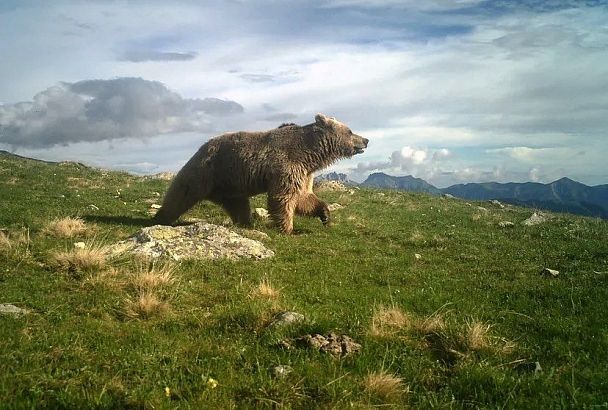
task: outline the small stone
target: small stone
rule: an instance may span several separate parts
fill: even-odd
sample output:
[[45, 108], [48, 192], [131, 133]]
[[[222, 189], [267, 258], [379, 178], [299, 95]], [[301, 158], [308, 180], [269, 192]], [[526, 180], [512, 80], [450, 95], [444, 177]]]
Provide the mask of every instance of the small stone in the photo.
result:
[[500, 201], [494, 199], [489, 201], [487, 201], [491, 204], [499, 207], [500, 208], [505, 208], [505, 207]]
[[153, 191], [152, 194], [153, 195], [157, 197], [160, 197], [160, 193], [155, 191]]
[[270, 215], [269, 214], [268, 210], [264, 208], [255, 208], [253, 212], [253, 217], [257, 219], [268, 219]]
[[0, 304], [0, 315], [11, 315], [15, 317], [19, 317], [20, 316], [28, 313], [29, 311], [25, 309], [20, 308], [11, 304]]
[[150, 208], [153, 209], [160, 209], [162, 206], [158, 204], [154, 203], [150, 205]]
[[86, 207], [89, 209], [94, 211], [98, 211], [99, 210], [99, 206], [98, 208], [97, 206], [93, 204], [90, 204]]
[[344, 208], [344, 206], [338, 203], [333, 203], [329, 205], [328, 206], [329, 211], [333, 211]]
[[455, 198], [452, 194], [446, 193], [442, 195], [444, 198], [449, 199], [453, 199]]
[[509, 221], [502, 221], [498, 223], [498, 226], [502, 228], [512, 227], [516, 225], [513, 222]]
[[291, 366], [285, 365], [276, 365], [271, 367], [270, 372], [273, 377], [279, 378], [283, 378], [287, 376], [289, 374], [293, 372], [293, 368]]
[[296, 312], [288, 311], [283, 311], [276, 314], [271, 322], [268, 327], [273, 328], [280, 327], [297, 323], [303, 322], [305, 319], [304, 315]]
[[77, 249], [85, 249], [86, 245], [85, 242], [75, 242], [74, 244], [74, 248]]
[[478, 210], [484, 213], [488, 213], [490, 211], [487, 208], [479, 206], [477, 206], [477, 210]]
[[420, 260], [422, 257], [422, 255], [417, 253], [415, 253], [414, 256], [416, 260]]
[[540, 273], [542, 276], [555, 278], [559, 276], [559, 271], [557, 270], [552, 269], [548, 268], [544, 268]]

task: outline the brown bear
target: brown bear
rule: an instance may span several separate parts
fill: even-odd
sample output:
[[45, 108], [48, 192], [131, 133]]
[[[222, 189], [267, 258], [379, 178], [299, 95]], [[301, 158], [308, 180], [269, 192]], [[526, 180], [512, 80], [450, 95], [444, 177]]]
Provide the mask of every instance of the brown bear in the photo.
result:
[[268, 205], [270, 216], [283, 233], [292, 233], [294, 213], [319, 218], [325, 225], [329, 220], [329, 210], [327, 204], [319, 199], [312, 191], [313, 173], [328, 166], [339, 159], [347, 158], [360, 153], [367, 147], [368, 139], [355, 134], [343, 123], [319, 113], [312, 124], [301, 126], [286, 124], [272, 130], [261, 132], [241, 132], [227, 133], [211, 139], [199, 149], [174, 178], [166, 194], [162, 207], [154, 217], [154, 223], [171, 224], [199, 201], [206, 199], [222, 206], [236, 225], [251, 226], [250, 196], [268, 192]]

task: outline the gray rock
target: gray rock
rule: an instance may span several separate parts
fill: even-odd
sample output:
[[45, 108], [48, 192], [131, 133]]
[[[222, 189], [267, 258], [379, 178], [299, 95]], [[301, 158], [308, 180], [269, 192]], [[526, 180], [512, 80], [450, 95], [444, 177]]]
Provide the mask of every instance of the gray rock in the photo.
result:
[[344, 206], [338, 203], [333, 203], [329, 205], [328, 206], [328, 210], [334, 212], [332, 211], [338, 210], [344, 208]]
[[455, 198], [452, 194], [446, 193], [442, 195], [444, 197], [442, 198], [451, 199], [455, 199]]
[[293, 372], [293, 368], [291, 366], [285, 365], [275, 365], [270, 368], [270, 372], [273, 377], [278, 378], [283, 378], [285, 377], [289, 374]]
[[128, 252], [152, 258], [167, 256], [175, 260], [190, 259], [217, 259], [221, 258], [236, 259], [248, 258], [261, 259], [274, 256], [274, 252], [268, 249], [259, 241], [243, 237], [237, 233], [224, 227], [201, 222], [189, 225], [172, 227], [159, 225], [143, 228], [133, 236], [110, 247], [110, 254], [116, 255]]
[[544, 268], [540, 273], [540, 275], [551, 278], [555, 278], [559, 276], [559, 271], [557, 270], [552, 269], [548, 268]]
[[271, 323], [269, 324], [268, 328], [273, 328], [280, 327], [297, 323], [303, 322], [305, 319], [304, 315], [296, 312], [288, 311], [284, 311], [276, 314], [273, 319]]
[[540, 224], [545, 222], [549, 220], [549, 217], [545, 214], [541, 212], [534, 212], [531, 216], [522, 222], [523, 225], [528, 226], [532, 226]]
[[513, 227], [516, 225], [513, 222], [509, 221], [502, 221], [498, 223], [498, 226], [502, 228]]
[[29, 311], [25, 309], [20, 308], [11, 304], [0, 304], [0, 315], [10, 315], [16, 317], [29, 313]]

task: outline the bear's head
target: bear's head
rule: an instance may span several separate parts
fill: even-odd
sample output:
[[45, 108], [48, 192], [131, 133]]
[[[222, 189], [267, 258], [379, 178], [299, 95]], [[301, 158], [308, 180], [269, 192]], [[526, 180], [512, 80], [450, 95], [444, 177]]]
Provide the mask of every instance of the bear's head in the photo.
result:
[[332, 117], [328, 117], [320, 113], [315, 116], [315, 124], [319, 127], [323, 129], [324, 138], [328, 138], [332, 140], [332, 146], [338, 150], [337, 154], [343, 157], [351, 157], [357, 154], [363, 153], [368, 144], [369, 140], [352, 132], [349, 127]]

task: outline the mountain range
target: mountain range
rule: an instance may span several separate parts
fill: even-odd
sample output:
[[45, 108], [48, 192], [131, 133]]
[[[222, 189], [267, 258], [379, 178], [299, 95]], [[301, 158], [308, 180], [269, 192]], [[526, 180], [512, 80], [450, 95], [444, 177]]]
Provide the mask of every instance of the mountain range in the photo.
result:
[[[360, 186], [379, 188], [384, 188], [428, 193], [434, 195], [450, 194], [455, 197], [472, 200], [490, 200], [494, 199], [516, 205], [602, 218], [608, 219], [608, 185], [588, 186], [568, 178], [562, 178], [547, 184], [531, 182], [521, 183], [498, 183], [494, 182], [458, 184], [441, 189], [436, 187], [422, 179], [411, 176], [392, 176], [380, 172], [371, 174]], [[356, 184], [349, 180], [345, 174], [326, 174], [323, 179], [332, 179], [337, 176], [336, 180]]]

